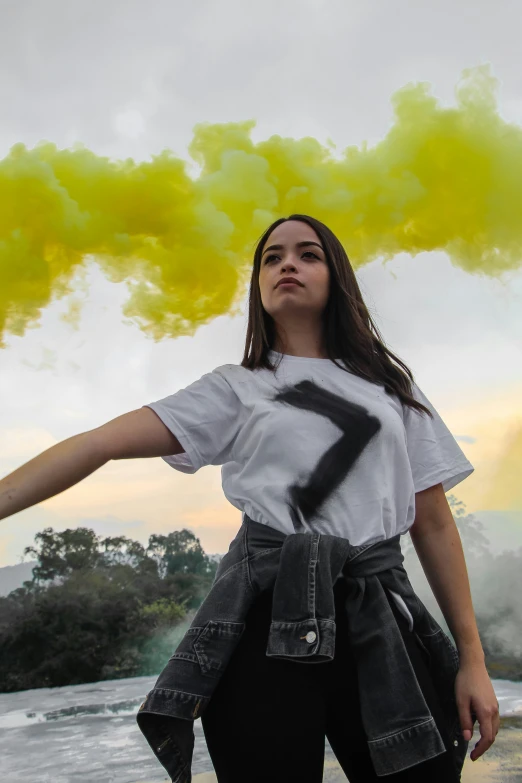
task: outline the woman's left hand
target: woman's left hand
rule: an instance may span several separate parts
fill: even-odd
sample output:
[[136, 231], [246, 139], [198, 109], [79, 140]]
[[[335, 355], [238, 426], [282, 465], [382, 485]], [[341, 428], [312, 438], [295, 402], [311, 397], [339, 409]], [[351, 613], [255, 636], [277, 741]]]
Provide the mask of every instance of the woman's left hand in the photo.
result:
[[473, 731], [472, 712], [476, 715], [479, 724], [481, 737], [469, 756], [473, 762], [489, 749], [495, 740], [500, 725], [499, 706], [495, 693], [484, 662], [477, 663], [461, 663], [455, 682], [455, 694], [463, 736], [466, 741], [471, 740]]

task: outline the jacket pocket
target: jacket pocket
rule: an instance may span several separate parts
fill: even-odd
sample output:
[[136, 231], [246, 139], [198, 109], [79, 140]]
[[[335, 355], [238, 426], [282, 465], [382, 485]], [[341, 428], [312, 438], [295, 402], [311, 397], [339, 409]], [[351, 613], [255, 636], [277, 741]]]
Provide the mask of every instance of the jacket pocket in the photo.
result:
[[178, 645], [170, 660], [181, 659], [198, 664], [198, 659], [194, 647], [195, 642], [204, 629], [199, 626], [193, 626], [188, 629]]
[[208, 676], [217, 677], [224, 671], [245, 628], [245, 623], [241, 623], [211, 620], [204, 626], [193, 645], [202, 673]]

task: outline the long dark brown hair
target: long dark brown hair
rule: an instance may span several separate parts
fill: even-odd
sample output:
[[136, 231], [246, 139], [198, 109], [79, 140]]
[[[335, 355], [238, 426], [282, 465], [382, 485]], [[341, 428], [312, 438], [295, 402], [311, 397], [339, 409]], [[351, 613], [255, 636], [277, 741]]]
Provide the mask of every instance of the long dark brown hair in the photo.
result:
[[[387, 393], [396, 395], [403, 404], [424, 412], [433, 418], [431, 411], [412, 396], [412, 384], [414, 377], [409, 368], [393, 353], [387, 348], [365, 305], [353, 268], [341, 243], [335, 235], [325, 224], [310, 216], [294, 214], [286, 218], [280, 218], [270, 225], [258, 241], [255, 251], [249, 293], [249, 309], [245, 348], [241, 366], [251, 370], [261, 367], [274, 371], [278, 365], [269, 360], [268, 351], [273, 347], [276, 335], [274, 320], [263, 307], [260, 294], [259, 279], [262, 252], [268, 237], [275, 228], [287, 220], [297, 220], [308, 224], [320, 238], [330, 271], [330, 289], [328, 301], [322, 315], [326, 350], [329, 359], [342, 369], [355, 374], [371, 382], [383, 385]], [[346, 368], [339, 364], [336, 360], [344, 361]]]

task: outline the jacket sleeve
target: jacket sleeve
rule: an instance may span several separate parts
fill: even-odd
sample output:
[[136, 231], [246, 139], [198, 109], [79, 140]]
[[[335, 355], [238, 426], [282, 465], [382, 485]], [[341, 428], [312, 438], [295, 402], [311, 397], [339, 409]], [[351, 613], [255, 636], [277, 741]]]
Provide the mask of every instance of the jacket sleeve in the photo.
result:
[[416, 493], [442, 482], [445, 493], [470, 475], [475, 469], [466, 457], [455, 438], [431, 403], [417, 385], [412, 383], [413, 397], [426, 406], [433, 413], [433, 419], [423, 412], [404, 406], [404, 421], [408, 454]]
[[161, 457], [173, 468], [185, 473], [195, 473], [202, 467], [208, 465], [221, 465], [232, 459], [233, 446], [241, 425], [242, 415], [242, 407], [239, 399], [226, 379], [219, 371], [215, 370], [206, 374], [188, 386], [162, 399], [145, 405], [153, 410], [179, 441], [184, 449], [184, 453]]

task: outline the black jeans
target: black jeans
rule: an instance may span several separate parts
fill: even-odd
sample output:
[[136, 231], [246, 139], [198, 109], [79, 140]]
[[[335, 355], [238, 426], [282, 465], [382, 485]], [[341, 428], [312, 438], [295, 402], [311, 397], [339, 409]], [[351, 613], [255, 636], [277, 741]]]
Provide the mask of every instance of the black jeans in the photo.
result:
[[[400, 772], [377, 778], [371, 762], [361, 721], [355, 665], [351, 652], [345, 613], [343, 606], [346, 584], [340, 579], [334, 587], [336, 606], [336, 645], [334, 661], [314, 664], [269, 658], [265, 655], [271, 618], [272, 595], [269, 591], [257, 597], [246, 619], [245, 631], [202, 717], [202, 724], [209, 752], [219, 783], [320, 783], [323, 778], [325, 735], [343, 771], [351, 783], [368, 783], [385, 780], [390, 783], [456, 783], [460, 780], [448, 752]], [[435, 690], [426, 664], [425, 655], [402, 615], [394, 609], [419, 684], [447, 749], [449, 741]]]

